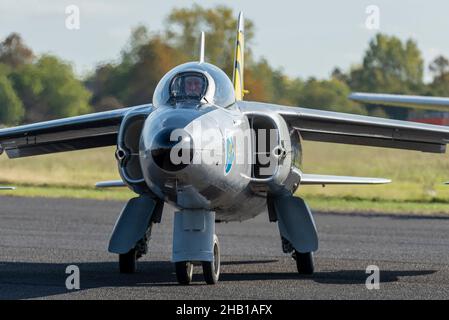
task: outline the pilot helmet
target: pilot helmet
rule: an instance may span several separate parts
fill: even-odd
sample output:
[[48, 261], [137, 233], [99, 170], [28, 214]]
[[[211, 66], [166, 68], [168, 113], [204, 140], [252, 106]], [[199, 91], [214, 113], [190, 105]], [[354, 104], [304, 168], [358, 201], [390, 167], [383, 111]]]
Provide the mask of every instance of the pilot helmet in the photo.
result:
[[208, 81], [206, 77], [203, 73], [195, 72], [183, 72], [176, 75], [172, 80], [170, 86], [170, 102], [173, 103], [188, 101], [201, 101], [204, 97], [207, 91]]

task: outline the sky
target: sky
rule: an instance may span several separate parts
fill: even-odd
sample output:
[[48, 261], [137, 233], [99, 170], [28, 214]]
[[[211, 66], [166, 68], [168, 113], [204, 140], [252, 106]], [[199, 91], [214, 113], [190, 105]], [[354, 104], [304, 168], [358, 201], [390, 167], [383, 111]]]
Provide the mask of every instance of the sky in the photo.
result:
[[[378, 32], [397, 36], [403, 40], [410, 38], [416, 41], [423, 54], [426, 66], [439, 54], [449, 57], [449, 20], [447, 16], [449, 9], [449, 1], [439, 0], [399, 0], [393, 1], [375, 0], [371, 1], [357, 0], [334, 1], [328, 0], [301, 1], [295, 0], [257, 1], [253, 0], [228, 1], [204, 0], [192, 1], [172, 0], [156, 1], [133, 0], [127, 1], [105, 0], [0, 0], [0, 40], [12, 32], [19, 32], [27, 44], [37, 53], [53, 53], [72, 63], [78, 75], [83, 76], [99, 63], [117, 59], [129, 36], [132, 28], [139, 24], [145, 24], [153, 33], [162, 30], [164, 26], [164, 19], [174, 7], [191, 7], [193, 2], [209, 8], [223, 3], [232, 8], [236, 14], [241, 11], [255, 23], [256, 36], [253, 42], [252, 49], [256, 57], [265, 57], [274, 67], [282, 69], [288, 76], [305, 78], [312, 77], [327, 78], [336, 65], [346, 71], [353, 65], [359, 64], [370, 40]], [[76, 5], [80, 11], [80, 28], [76, 30], [66, 29], [66, 7], [70, 5]], [[368, 28], [366, 22], [373, 18], [373, 13], [367, 13], [367, 8], [373, 5], [379, 9], [379, 29]], [[426, 70], [425, 81], [430, 80], [430, 73]]]

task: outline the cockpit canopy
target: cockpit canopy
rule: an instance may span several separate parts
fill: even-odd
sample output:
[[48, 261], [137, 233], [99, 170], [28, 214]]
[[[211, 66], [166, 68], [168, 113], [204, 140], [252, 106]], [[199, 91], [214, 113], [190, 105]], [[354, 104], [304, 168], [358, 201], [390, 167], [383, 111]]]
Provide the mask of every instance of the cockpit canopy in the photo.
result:
[[232, 83], [229, 78], [222, 70], [211, 64], [202, 62], [189, 62], [176, 67], [167, 73], [160, 81], [155, 90], [153, 97], [153, 106], [157, 108], [163, 105], [177, 107], [185, 102], [190, 105], [209, 104], [215, 104], [225, 108], [235, 103], [235, 93]]
[[206, 77], [202, 73], [194, 72], [184, 72], [177, 75], [172, 79], [170, 87], [170, 102], [174, 103], [186, 101], [201, 101], [205, 95], [207, 90], [208, 82]]

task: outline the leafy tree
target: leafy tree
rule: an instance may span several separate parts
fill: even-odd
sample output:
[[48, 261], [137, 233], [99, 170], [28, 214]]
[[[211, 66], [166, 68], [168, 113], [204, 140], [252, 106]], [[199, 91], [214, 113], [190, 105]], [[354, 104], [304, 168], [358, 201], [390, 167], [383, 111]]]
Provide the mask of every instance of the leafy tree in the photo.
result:
[[245, 74], [245, 88], [249, 89], [249, 93], [245, 97], [246, 99], [251, 100], [262, 102], [275, 102], [275, 91], [273, 75], [274, 72], [266, 59], [262, 59], [258, 63], [254, 63], [252, 67], [247, 70]]
[[143, 25], [139, 25], [133, 29], [127, 44], [121, 52], [121, 56], [119, 61], [115, 63], [110, 62], [101, 64], [97, 66], [93, 74], [86, 79], [85, 84], [92, 92], [92, 96], [91, 103], [96, 111], [103, 111], [122, 107], [128, 99], [129, 85], [131, 78], [131, 70], [139, 59], [139, 51], [147, 42], [151, 41], [147, 28]]
[[441, 55], [440, 55], [431, 62], [429, 66], [429, 70], [433, 73], [434, 73], [435, 77], [440, 77], [449, 72], [449, 60], [443, 56]]
[[[351, 70], [349, 77], [349, 86], [353, 91], [380, 92], [402, 94], [423, 94], [426, 88], [423, 82], [423, 59], [416, 43], [410, 39], [403, 43], [397, 37], [381, 34], [377, 34], [370, 42], [364, 56], [362, 65]], [[390, 117], [401, 119], [405, 119], [408, 113], [408, 109], [388, 107], [383, 109], [388, 113]], [[384, 107], [368, 105], [369, 110], [373, 110]]]
[[407, 40], [404, 44], [398, 38], [381, 34], [377, 34], [374, 39], [370, 41], [368, 50], [365, 53], [362, 66], [351, 71], [350, 76], [350, 85], [352, 89], [360, 91], [375, 92], [402, 93], [419, 93], [423, 88], [423, 60], [420, 52], [415, 42], [411, 40]]
[[141, 46], [138, 52], [138, 58], [137, 63], [132, 66], [129, 73], [129, 81], [127, 89], [126, 96], [122, 98], [125, 103], [130, 104], [135, 104], [148, 103], [152, 101], [154, 90], [160, 80], [166, 73], [177, 65], [185, 61], [185, 57], [181, 52], [174, 49], [165, 43], [161, 37], [155, 37], [145, 45]]
[[24, 105], [26, 110], [25, 117], [25, 122], [32, 122], [55, 118], [74, 116], [92, 111], [89, 105], [90, 94], [79, 80], [74, 75], [71, 65], [68, 64], [51, 55], [42, 55], [35, 64], [27, 64], [12, 71], [10, 77]]
[[22, 118], [24, 114], [24, 109], [22, 103], [20, 99], [17, 95], [11, 83], [7, 77], [4, 66], [0, 65], [0, 125], [13, 125], [18, 123]]
[[34, 57], [32, 50], [25, 45], [20, 35], [16, 33], [12, 33], [2, 42], [0, 44], [0, 63], [2, 63], [11, 66], [13, 69], [21, 65], [30, 63], [33, 61]]
[[344, 83], [336, 79], [326, 80], [317, 80], [311, 77], [304, 85], [300, 97], [297, 102], [297, 105], [304, 107], [351, 113], [362, 114], [368, 114], [365, 108], [347, 99], [351, 89]]
[[[166, 20], [166, 26], [165, 37], [170, 45], [186, 54], [190, 60], [198, 60], [199, 50], [199, 38], [201, 30], [206, 33], [206, 47], [205, 54], [207, 60], [223, 69], [230, 77], [232, 74], [237, 23], [236, 16], [231, 8], [224, 6], [219, 6], [207, 9], [195, 4], [191, 8], [175, 9], [170, 13]], [[251, 64], [251, 53], [249, 49], [252, 40], [254, 36], [254, 26], [251, 20], [245, 18], [245, 57], [249, 65]]]
[[443, 56], [439, 56], [431, 62], [429, 66], [429, 70], [434, 74], [433, 80], [428, 86], [426, 94], [430, 95], [443, 96], [449, 96], [449, 60]]
[[[164, 74], [177, 65], [187, 60], [184, 54], [168, 45], [161, 36], [149, 36], [147, 29], [143, 26], [138, 26], [132, 33], [126, 48], [122, 51], [121, 58], [118, 64], [106, 64], [98, 66], [95, 72], [86, 82], [87, 86], [93, 91], [92, 103], [97, 111], [114, 108], [125, 105], [133, 105], [147, 103], [151, 103], [154, 90], [157, 84]], [[112, 103], [107, 105], [104, 103]]]
[[345, 83], [348, 84], [350, 83], [350, 79], [349, 75], [343, 72], [340, 68], [336, 67], [332, 72], [330, 77]]

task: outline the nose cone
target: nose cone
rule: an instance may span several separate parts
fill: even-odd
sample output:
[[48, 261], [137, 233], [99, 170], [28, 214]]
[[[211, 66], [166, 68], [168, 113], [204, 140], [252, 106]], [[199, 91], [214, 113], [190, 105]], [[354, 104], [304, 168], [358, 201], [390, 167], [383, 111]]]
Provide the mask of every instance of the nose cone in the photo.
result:
[[179, 171], [187, 167], [193, 161], [194, 149], [192, 137], [183, 129], [169, 128], [165, 128], [156, 134], [156, 135], [152, 141], [150, 149], [151, 155], [156, 165], [160, 168], [166, 171], [171, 172]]

